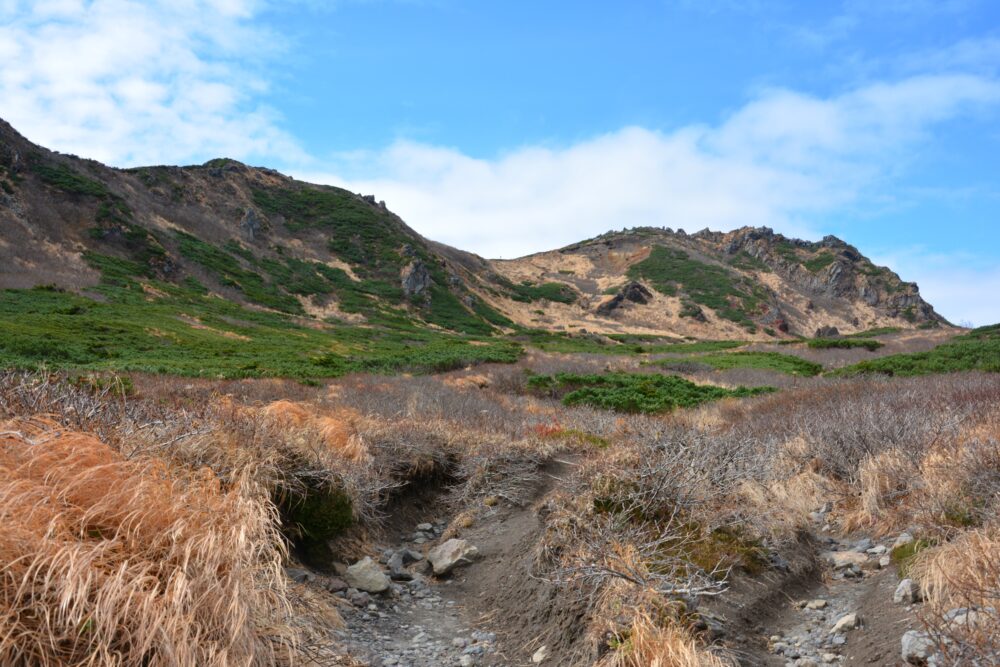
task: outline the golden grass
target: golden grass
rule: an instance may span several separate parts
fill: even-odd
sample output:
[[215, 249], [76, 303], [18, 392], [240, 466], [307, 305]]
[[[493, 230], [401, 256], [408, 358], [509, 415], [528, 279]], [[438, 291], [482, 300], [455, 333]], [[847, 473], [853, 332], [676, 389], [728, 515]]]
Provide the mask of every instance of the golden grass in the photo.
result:
[[282, 562], [284, 554], [273, 506], [252, 480], [251, 469], [224, 488], [208, 468], [193, 473], [157, 459], [128, 460], [92, 435], [65, 430], [52, 421], [38, 418], [13, 420], [0, 425], [0, 605], [0, 665], [269, 665], [277, 662], [287, 608]]
[[671, 622], [656, 622], [648, 613], [642, 612], [633, 616], [631, 625], [622, 644], [599, 663], [599, 667], [731, 667], [731, 663], [702, 649], [695, 638], [686, 630]]
[[363, 441], [356, 428], [361, 416], [354, 411], [344, 408], [320, 414], [311, 406], [286, 400], [278, 400], [269, 404], [262, 409], [263, 414], [277, 425], [286, 428], [295, 428], [305, 431], [313, 431], [329, 449], [350, 460], [359, 461], [368, 458], [368, 453]]

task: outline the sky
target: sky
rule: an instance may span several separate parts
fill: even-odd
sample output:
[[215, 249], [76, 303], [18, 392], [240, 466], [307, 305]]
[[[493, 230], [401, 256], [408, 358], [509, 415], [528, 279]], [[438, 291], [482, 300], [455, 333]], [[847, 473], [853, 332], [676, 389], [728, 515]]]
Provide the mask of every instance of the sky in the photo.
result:
[[644, 225], [723, 230], [754, 224], [813, 241], [832, 233], [921, 286], [921, 293], [953, 322], [981, 325], [1000, 321], [1000, 5], [994, 0], [559, 0], [0, 0], [0, 115], [37, 144], [120, 166], [199, 163], [222, 156], [375, 195], [423, 235], [485, 256], [509, 258], [560, 246], [614, 229]]

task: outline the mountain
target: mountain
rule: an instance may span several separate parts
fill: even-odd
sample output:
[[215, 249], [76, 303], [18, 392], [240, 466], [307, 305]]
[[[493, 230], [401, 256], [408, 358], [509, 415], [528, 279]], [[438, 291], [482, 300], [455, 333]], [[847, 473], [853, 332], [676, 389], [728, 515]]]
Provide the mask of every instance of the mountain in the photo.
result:
[[845, 333], [882, 326], [934, 326], [946, 322], [920, 296], [916, 285], [869, 261], [857, 249], [831, 236], [815, 243], [786, 238], [765, 228], [691, 234], [653, 227], [613, 232], [563, 248], [509, 261], [490, 260], [422, 238], [382, 202], [335, 187], [305, 184], [274, 171], [223, 158], [188, 167], [162, 166], [120, 169], [37, 147], [0, 120], [0, 288], [22, 290], [42, 285], [99, 300], [119, 299], [125, 290], [154, 302], [165, 294], [213, 296], [255, 312], [279, 313], [303, 326], [421, 327], [478, 336], [535, 329], [593, 334], [649, 334], [706, 338], [765, 338], [813, 334], [819, 328], [832, 326]]

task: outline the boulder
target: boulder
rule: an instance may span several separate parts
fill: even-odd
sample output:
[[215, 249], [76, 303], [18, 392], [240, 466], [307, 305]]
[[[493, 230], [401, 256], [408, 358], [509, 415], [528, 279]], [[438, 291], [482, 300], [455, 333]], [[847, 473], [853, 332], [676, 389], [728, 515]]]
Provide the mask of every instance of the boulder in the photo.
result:
[[402, 552], [397, 552], [392, 555], [387, 564], [390, 572], [390, 579], [394, 581], [412, 581], [413, 575], [404, 569], [404, 556]]
[[899, 583], [894, 593], [893, 598], [894, 603], [899, 604], [911, 604], [921, 601], [921, 595], [918, 584], [911, 579], [906, 578]]
[[833, 634], [844, 633], [852, 629], [859, 627], [860, 623], [860, 619], [856, 613], [850, 613], [840, 617], [835, 623], [830, 632]]
[[449, 539], [429, 552], [427, 557], [433, 569], [433, 573], [438, 576], [446, 574], [456, 567], [470, 564], [478, 555], [477, 548], [464, 539]]
[[935, 654], [935, 644], [926, 632], [910, 630], [903, 635], [901, 641], [901, 658], [905, 663], [913, 665], [928, 665], [932, 660]]
[[822, 326], [816, 330], [814, 338], [836, 338], [840, 336], [840, 333], [837, 327], [831, 326]]
[[345, 581], [352, 587], [368, 593], [380, 593], [389, 589], [390, 581], [379, 566], [369, 556], [348, 567], [345, 574]]

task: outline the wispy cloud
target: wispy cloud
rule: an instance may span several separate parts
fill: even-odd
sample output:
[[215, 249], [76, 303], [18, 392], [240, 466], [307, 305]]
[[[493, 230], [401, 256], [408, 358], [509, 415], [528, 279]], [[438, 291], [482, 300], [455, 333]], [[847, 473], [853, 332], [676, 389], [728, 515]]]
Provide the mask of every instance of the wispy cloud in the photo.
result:
[[644, 225], [726, 229], [742, 225], [768, 225], [792, 234], [815, 236], [823, 231], [810, 221], [824, 219], [872, 197], [934, 126], [978, 109], [1000, 107], [1000, 81], [971, 75], [939, 75], [869, 85], [826, 99], [786, 90], [771, 90], [754, 99], [717, 126], [695, 125], [661, 133], [633, 126], [562, 148], [527, 146], [491, 159], [476, 159], [452, 148], [402, 141], [381, 150], [335, 156], [326, 172], [300, 170], [300, 177], [344, 185], [358, 191], [375, 192], [425, 235], [484, 255], [509, 257], [561, 245], [614, 228]]
[[254, 60], [272, 53], [280, 41], [249, 21], [261, 7], [253, 0], [47, 0], [20, 2], [7, 0], [0, 9], [0, 115], [39, 144], [121, 165], [185, 161], [197, 157], [303, 156], [294, 139], [280, 128], [274, 112], [254, 101], [269, 83], [255, 71]]

